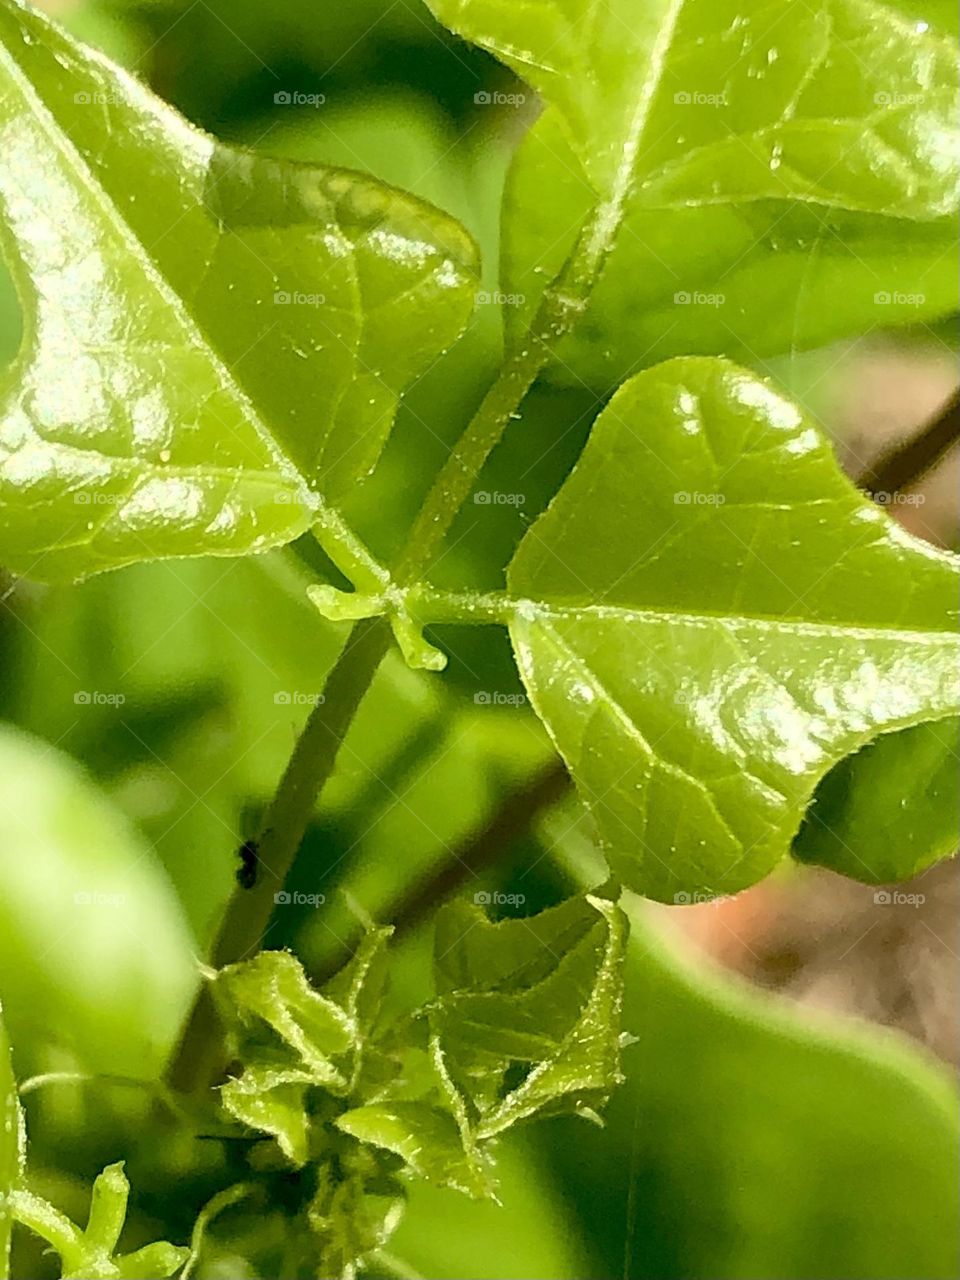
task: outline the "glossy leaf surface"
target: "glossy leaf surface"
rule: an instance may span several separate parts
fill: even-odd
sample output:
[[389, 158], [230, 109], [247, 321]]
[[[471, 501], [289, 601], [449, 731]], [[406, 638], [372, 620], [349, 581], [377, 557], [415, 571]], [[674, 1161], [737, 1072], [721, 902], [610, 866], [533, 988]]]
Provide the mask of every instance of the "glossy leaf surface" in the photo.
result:
[[65, 36], [32, 10], [5, 0], [0, 7], [1, 132], [0, 213], [28, 324], [24, 347], [3, 388], [0, 466], [0, 551], [7, 566], [40, 579], [77, 577], [137, 560], [208, 553], [238, 554], [291, 540], [307, 527], [319, 498], [336, 496], [371, 469], [386, 439], [402, 387], [460, 333], [473, 303], [475, 249], [458, 223], [417, 200], [349, 171], [274, 161], [220, 145], [188, 124], [126, 74]]
[[509, 571], [510, 591], [522, 599], [510, 628], [523, 679], [595, 817], [612, 869], [631, 888], [665, 901], [733, 891], [760, 879], [787, 852], [815, 786], [835, 763], [884, 733], [956, 714], [958, 696], [957, 570], [952, 558], [910, 538], [859, 494], [841, 473], [826, 443], [794, 407], [765, 384], [722, 360], [692, 359], [669, 362], [626, 383], [598, 420], [582, 458], [550, 507], [525, 536]]
[[639, 8], [628, 0], [554, 0], [518, 5], [496, 0], [432, 0], [431, 8], [449, 27], [494, 53], [543, 96], [548, 108], [524, 142], [514, 164], [505, 217], [505, 289], [526, 299], [515, 320], [527, 320], [544, 284], [557, 274], [591, 208], [612, 196], [624, 203], [612, 257], [574, 336], [562, 344], [552, 375], [562, 381], [610, 388], [638, 367], [677, 354], [722, 353], [750, 360], [878, 326], [949, 312], [956, 303], [952, 217], [957, 205], [956, 51], [934, 24], [906, 19], [896, 8], [866, 0], [841, 0], [802, 10], [784, 0], [661, 0]]

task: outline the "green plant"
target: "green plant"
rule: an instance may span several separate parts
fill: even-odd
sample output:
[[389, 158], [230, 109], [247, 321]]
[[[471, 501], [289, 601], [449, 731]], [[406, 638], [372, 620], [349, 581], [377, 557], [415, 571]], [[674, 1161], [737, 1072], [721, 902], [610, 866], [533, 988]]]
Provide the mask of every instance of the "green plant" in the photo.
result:
[[[876, 885], [910, 876], [950, 851], [949, 784], [925, 785], [949, 773], [958, 702], [957, 562], [907, 535], [843, 475], [813, 421], [765, 379], [718, 353], [751, 363], [875, 326], [943, 315], [956, 300], [943, 260], [953, 237], [960, 165], [950, 145], [957, 62], [941, 32], [891, 6], [845, 0], [796, 16], [795, 6], [707, 2], [503, 5], [493, 0], [433, 0], [437, 18], [511, 67], [546, 104], [511, 163], [503, 206], [503, 290], [483, 291], [475, 240], [452, 215], [358, 172], [266, 157], [203, 135], [131, 77], [16, 0], [0, 0], [0, 224], [25, 315], [25, 339], [2, 384], [0, 519], [3, 565], [33, 582], [74, 583], [107, 571], [177, 557], [250, 557], [300, 540], [295, 592], [265, 622], [302, 633], [325, 680], [255, 837], [249, 839], [158, 1108], [169, 1128], [232, 1148], [188, 1248], [155, 1243], [116, 1257], [129, 1184], [116, 1163], [97, 1179], [85, 1232], [31, 1188], [14, 1077], [4, 1079], [3, 1211], [57, 1248], [65, 1277], [188, 1275], [207, 1260], [265, 1276], [354, 1276], [359, 1269], [404, 1273], [388, 1249], [410, 1180], [493, 1197], [496, 1142], [521, 1119], [568, 1113], [594, 1120], [622, 1078], [625, 891], [680, 905], [746, 889], [792, 856]], [[571, 775], [605, 860], [585, 891], [537, 914], [490, 923], [481, 907], [454, 902], [435, 911], [434, 988], [399, 1010], [385, 1002], [390, 930], [355, 912], [347, 952], [310, 977], [289, 949], [259, 949], [345, 738], [382, 665], [399, 688], [412, 671], [443, 671], [445, 627], [506, 627], [526, 695]], [[510, 301], [500, 368], [406, 528], [366, 529], [356, 489], [383, 458], [401, 398], [435, 366], [450, 379], [478, 293]], [[588, 389], [597, 413], [585, 447], [559, 482], [490, 587], [445, 558], [453, 525], [466, 502], [510, 506], [518, 494], [480, 488], [489, 459], [536, 388]], [[565, 775], [537, 743], [543, 794], [555, 800]], [[894, 843], [877, 835], [903, 821], [902, 796], [911, 796], [909, 821]], [[417, 728], [398, 694], [402, 740]], [[410, 908], [437, 907], [435, 883]]]

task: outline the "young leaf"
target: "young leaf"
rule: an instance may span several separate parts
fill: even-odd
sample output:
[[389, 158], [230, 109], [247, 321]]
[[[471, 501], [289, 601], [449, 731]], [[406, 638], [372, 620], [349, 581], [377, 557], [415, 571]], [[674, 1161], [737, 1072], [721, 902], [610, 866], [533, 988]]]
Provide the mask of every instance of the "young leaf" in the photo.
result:
[[290, 1055], [290, 1059], [308, 1071], [315, 1082], [343, 1090], [346, 1083], [342, 1074], [331, 1060], [344, 1054], [353, 1046], [354, 1028], [349, 1016], [337, 1005], [323, 996], [310, 985], [299, 961], [290, 952], [262, 951], [250, 960], [226, 967], [216, 977], [217, 989], [244, 1023], [253, 1025], [254, 1035], [258, 1024], [269, 1027]]
[[411, 1173], [437, 1185], [450, 1187], [474, 1197], [488, 1197], [492, 1192], [486, 1160], [465, 1148], [457, 1122], [450, 1114], [425, 1102], [400, 1101], [383, 1102], [356, 1108], [341, 1115], [337, 1121], [338, 1128], [364, 1143], [387, 1149], [402, 1157]]
[[[621, 910], [602, 897], [573, 900], [532, 919], [508, 919], [492, 925], [480, 909], [456, 905], [439, 913], [436, 946], [438, 985], [449, 986], [450, 974], [460, 973], [460, 985], [443, 995], [430, 1015], [437, 1041], [449, 1061], [452, 1075], [465, 1089], [479, 1112], [475, 1136], [481, 1141], [540, 1111], [571, 1110], [585, 1112], [602, 1104], [619, 1079], [620, 1013], [626, 922]], [[519, 1066], [524, 1073], [518, 1082], [507, 1083], [509, 1068]], [[540, 925], [539, 937], [530, 927]]]
[[495, 0], [429, 0], [433, 12], [452, 29], [494, 53], [542, 95], [548, 107], [521, 147], [512, 170], [504, 227], [506, 288], [526, 301], [509, 316], [518, 335], [528, 323], [544, 284], [556, 276], [589, 212], [599, 202], [610, 201], [615, 248], [578, 331], [561, 344], [552, 377], [610, 388], [638, 367], [677, 354], [722, 352], [750, 359], [909, 319], [949, 312], [956, 303], [955, 273], [950, 268], [960, 163], [956, 137], [956, 50], [930, 23], [907, 21], [894, 7], [869, 0], [840, 0], [799, 10], [787, 0], [663, 0], [640, 7], [628, 0], [553, 0], [517, 5]]
[[404, 1202], [400, 1194], [392, 1194], [381, 1184], [377, 1192], [372, 1191], [361, 1171], [337, 1169], [327, 1163], [318, 1170], [317, 1190], [307, 1210], [307, 1219], [319, 1257], [317, 1267], [313, 1274], [353, 1280], [357, 1273], [357, 1262], [387, 1242], [398, 1224], [403, 1212]]
[[787, 851], [816, 785], [834, 764], [882, 734], [957, 713], [957, 568], [952, 558], [910, 538], [843, 477], [827, 445], [792, 405], [755, 378], [719, 359], [674, 360], [627, 382], [597, 421], [582, 458], [552, 504], [527, 533], [509, 569], [510, 591], [521, 598], [510, 629], [524, 681], [596, 820], [612, 869], [629, 887], [666, 902], [739, 889], [764, 876]]
[[12, 1224], [11, 1196], [21, 1181], [25, 1165], [25, 1133], [23, 1115], [12, 1065], [11, 1048], [8, 1041], [2, 1014], [0, 1009], [0, 1280], [7, 1280], [9, 1273], [9, 1260]]
[[0, 529], [6, 566], [40, 579], [76, 578], [138, 560], [197, 554], [241, 554], [291, 540], [308, 527], [321, 497], [335, 497], [372, 468], [386, 439], [401, 389], [459, 334], [472, 307], [476, 250], [459, 224], [411, 197], [351, 172], [266, 159], [227, 147], [198, 132], [133, 79], [15, 0], [0, 0], [0, 134], [0, 217], [27, 319], [25, 346], [0, 391]]
[[243, 1064], [242, 1075], [228, 1081], [221, 1089], [221, 1100], [227, 1113], [244, 1124], [274, 1136], [286, 1157], [298, 1167], [306, 1163], [311, 1154], [308, 1091], [317, 1086], [339, 1097], [353, 1094], [360, 1081], [368, 1042], [379, 1008], [386, 976], [384, 946], [392, 930], [370, 928], [350, 962], [319, 992], [311, 986], [298, 959], [289, 952], [261, 952], [250, 960], [225, 968], [216, 977], [216, 989], [230, 1017], [241, 1024], [235, 1049]]
[[306, 1108], [307, 1088], [316, 1081], [311, 1072], [300, 1068], [280, 1067], [255, 1062], [246, 1066], [241, 1076], [230, 1080], [222, 1086], [220, 1096], [224, 1107], [229, 1114], [243, 1124], [274, 1137], [287, 1159], [299, 1167], [306, 1163], [310, 1155], [309, 1124]]

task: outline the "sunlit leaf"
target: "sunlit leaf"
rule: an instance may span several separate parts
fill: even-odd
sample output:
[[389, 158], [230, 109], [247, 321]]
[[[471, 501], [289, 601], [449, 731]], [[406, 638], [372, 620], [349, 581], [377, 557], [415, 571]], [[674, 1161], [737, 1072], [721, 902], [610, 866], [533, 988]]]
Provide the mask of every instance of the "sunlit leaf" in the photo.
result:
[[194, 986], [194, 966], [188, 932], [169, 880], [140, 835], [75, 762], [39, 738], [5, 725], [0, 730], [0, 807], [6, 816], [3, 893], [0, 897], [0, 991], [9, 1025], [31, 1050], [35, 1064], [42, 1046], [52, 1044], [71, 1051], [83, 1069], [146, 1076], [159, 1070]]
[[221, 1089], [221, 1100], [228, 1114], [251, 1128], [273, 1136], [288, 1159], [297, 1166], [303, 1165], [309, 1157], [309, 1124], [306, 1112], [306, 1090], [315, 1081], [312, 1073], [304, 1069], [266, 1066], [256, 1062], [245, 1067], [242, 1075], [227, 1082]]
[[608, 199], [622, 223], [611, 259], [574, 336], [562, 343], [552, 377], [609, 388], [642, 365], [682, 353], [723, 353], [750, 360], [871, 328], [950, 312], [957, 303], [956, 272], [950, 268], [960, 165], [956, 129], [957, 71], [955, 46], [929, 22], [907, 21], [895, 7], [866, 0], [840, 0], [800, 10], [786, 0], [664, 0], [640, 7], [628, 0], [512, 4], [497, 0], [431, 0], [431, 8], [449, 27], [492, 52], [543, 96], [548, 108], [525, 140], [514, 164], [505, 219], [505, 288], [526, 301], [513, 315], [519, 334], [546, 283], [556, 275], [592, 207]]
[[344, 1087], [343, 1077], [330, 1060], [347, 1052], [352, 1045], [353, 1028], [350, 1020], [341, 1008], [315, 990], [308, 981], [298, 960], [290, 952], [262, 951], [253, 958], [225, 968], [216, 976], [216, 990], [245, 1024], [252, 1024], [254, 1036], [259, 1023], [264, 1024], [274, 1032], [280, 1044], [288, 1049], [318, 1083]]
[[818, 432], [767, 385], [721, 360], [673, 361], [628, 382], [597, 421], [584, 454], [558, 496], [525, 537], [509, 571], [510, 590], [521, 599], [511, 629], [521, 674], [595, 818], [611, 867], [631, 888], [667, 902], [732, 891], [761, 879], [787, 851], [816, 785], [832, 766], [881, 734], [956, 714], [958, 699], [957, 567], [952, 558], [910, 538], [846, 480]]
[[7, 566], [40, 579], [72, 578], [138, 560], [207, 553], [239, 554], [291, 540], [308, 527], [321, 497], [335, 496], [371, 470], [386, 439], [401, 389], [460, 334], [473, 303], [475, 252], [470, 238], [453, 220], [411, 197], [349, 171], [275, 161], [223, 146], [194, 129], [125, 73], [68, 38], [30, 8], [5, 0], [0, 7], [0, 135], [0, 218], [28, 322], [23, 351], [5, 379], [0, 434], [0, 551]]

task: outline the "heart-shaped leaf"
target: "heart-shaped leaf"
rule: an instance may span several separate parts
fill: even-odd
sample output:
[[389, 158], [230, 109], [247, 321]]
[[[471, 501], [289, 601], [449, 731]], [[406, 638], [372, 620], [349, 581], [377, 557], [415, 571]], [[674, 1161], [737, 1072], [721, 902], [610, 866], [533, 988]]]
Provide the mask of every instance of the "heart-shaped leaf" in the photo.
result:
[[6, 566], [41, 580], [80, 576], [139, 560], [208, 553], [240, 554], [291, 540], [305, 530], [321, 499], [335, 497], [373, 467], [387, 436], [402, 388], [459, 335], [473, 304], [475, 249], [460, 224], [413, 198], [349, 171], [275, 161], [221, 145], [193, 128], [135, 80], [15, 0], [0, 0], [0, 241], [11, 257], [27, 321], [24, 347], [0, 388], [0, 555]]
[[875, 327], [949, 312], [956, 304], [956, 272], [951, 269], [960, 159], [956, 130], [956, 47], [929, 23], [908, 20], [892, 6], [861, 0], [835, 0], [799, 9], [787, 0], [659, 0], [639, 6], [631, 0], [430, 0], [431, 8], [449, 27], [494, 53], [543, 96], [548, 108], [523, 143], [513, 166], [504, 228], [506, 289], [524, 302], [509, 312], [518, 335], [527, 324], [545, 283], [556, 276], [591, 208], [608, 201], [612, 216], [603, 229], [616, 246], [575, 335], [562, 342], [551, 374], [555, 379], [610, 388], [639, 367], [676, 354], [721, 353], [752, 359]]
[[667, 902], [738, 890], [764, 876], [787, 851], [815, 787], [834, 764], [882, 734], [956, 714], [958, 707], [957, 567], [953, 558], [911, 538], [853, 488], [815, 428], [769, 386], [725, 361], [694, 358], [669, 362], [626, 383], [596, 422], [590, 442], [556, 499], [525, 536], [509, 569], [510, 592], [519, 599], [510, 627], [522, 677], [595, 817], [612, 869], [632, 888]]

